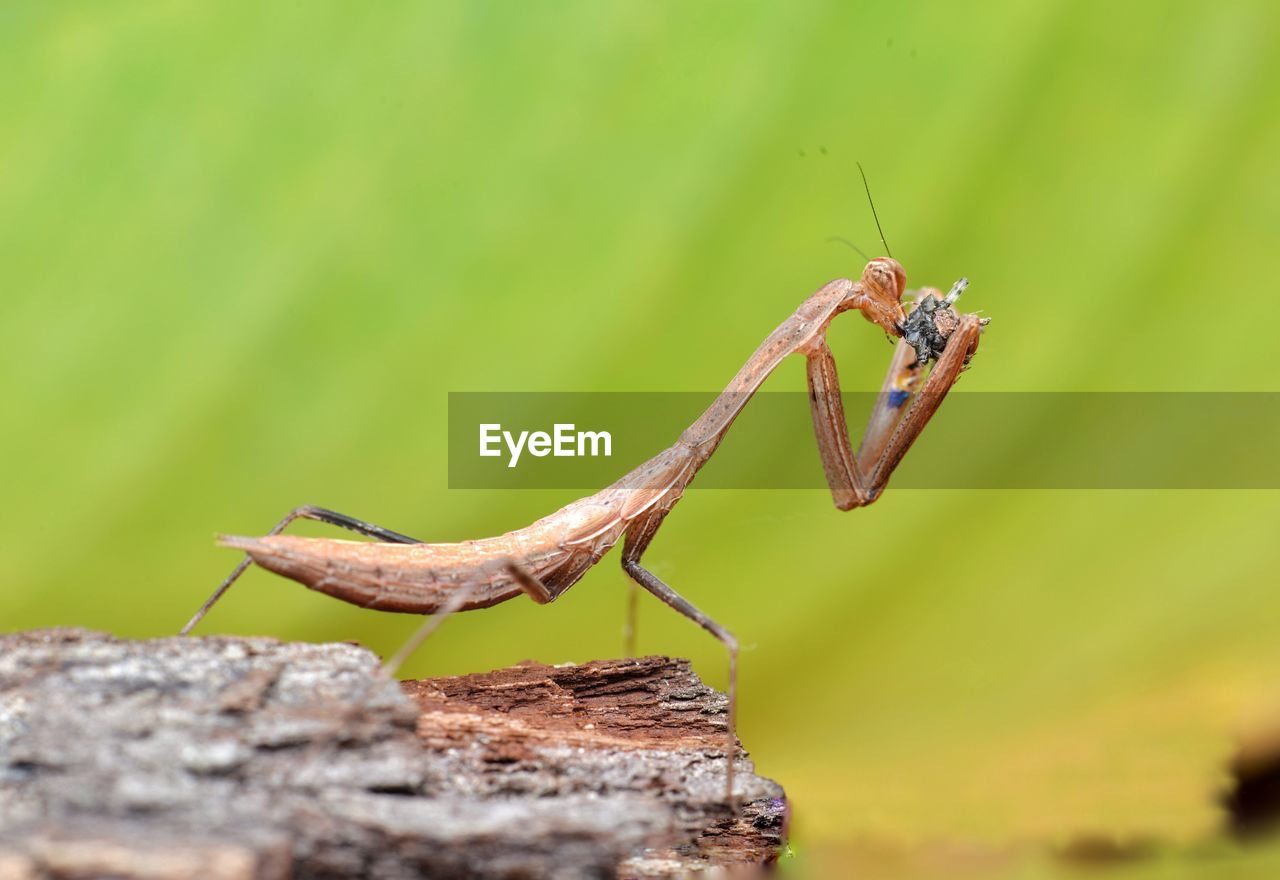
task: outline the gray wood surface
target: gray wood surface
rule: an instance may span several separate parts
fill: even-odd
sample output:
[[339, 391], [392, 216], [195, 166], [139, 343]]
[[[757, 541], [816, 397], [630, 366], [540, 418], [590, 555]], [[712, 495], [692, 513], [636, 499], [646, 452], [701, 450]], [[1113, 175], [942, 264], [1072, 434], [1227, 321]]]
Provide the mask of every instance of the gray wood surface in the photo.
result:
[[782, 790], [740, 759], [738, 790], [744, 802], [736, 814], [723, 805], [725, 698], [697, 680], [686, 661], [654, 657], [555, 667], [528, 663], [490, 673], [398, 683], [381, 676], [377, 658], [360, 646], [219, 637], [127, 641], [88, 631], [46, 630], [0, 636], [0, 877], [251, 877], [670, 877], [710, 868], [749, 869], [772, 862], [783, 843], [787, 810]]

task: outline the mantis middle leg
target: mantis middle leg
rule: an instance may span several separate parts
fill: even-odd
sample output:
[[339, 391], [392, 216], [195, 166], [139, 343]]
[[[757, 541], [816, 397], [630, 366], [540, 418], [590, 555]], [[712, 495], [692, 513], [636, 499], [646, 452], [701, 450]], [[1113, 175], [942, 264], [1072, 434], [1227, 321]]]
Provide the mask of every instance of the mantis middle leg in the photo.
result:
[[726, 647], [729, 657], [727, 743], [726, 748], [726, 801], [732, 804], [735, 766], [738, 755], [738, 744], [736, 733], [738, 642], [730, 632], [681, 596], [655, 575], [640, 564], [641, 557], [676, 500], [677, 498], [635, 520], [627, 531], [623, 550], [622, 563], [624, 570], [635, 583], [684, 616], [701, 626]]

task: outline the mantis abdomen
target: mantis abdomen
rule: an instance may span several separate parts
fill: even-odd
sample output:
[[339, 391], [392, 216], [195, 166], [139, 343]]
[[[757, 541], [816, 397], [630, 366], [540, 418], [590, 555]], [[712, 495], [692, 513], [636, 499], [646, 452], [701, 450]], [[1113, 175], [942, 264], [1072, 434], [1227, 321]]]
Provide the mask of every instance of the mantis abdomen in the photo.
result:
[[310, 538], [278, 534], [261, 537], [219, 536], [220, 545], [242, 550], [260, 567], [294, 580], [310, 588], [361, 607], [416, 614], [435, 614], [460, 590], [467, 590], [467, 598], [456, 610], [484, 609], [519, 595], [524, 590], [510, 566], [518, 566], [546, 587], [552, 600], [569, 588], [620, 539], [630, 522], [659, 502], [674, 503], [694, 472], [694, 452], [679, 442], [596, 494], [578, 500], [524, 528], [495, 537], [454, 543], [393, 543]]

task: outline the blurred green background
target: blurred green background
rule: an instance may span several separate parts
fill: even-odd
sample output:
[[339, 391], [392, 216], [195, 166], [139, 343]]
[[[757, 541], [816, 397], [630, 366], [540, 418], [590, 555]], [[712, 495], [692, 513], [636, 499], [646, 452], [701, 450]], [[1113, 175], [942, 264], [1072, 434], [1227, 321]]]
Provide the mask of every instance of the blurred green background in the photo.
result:
[[[972, 278], [968, 304], [995, 318], [961, 391], [1275, 390], [1275, 324], [1251, 305], [1273, 288], [1280, 198], [1280, 11], [1274, 2], [1179, 3], [1009, 2], [971, 7], [937, 3], [389, 3], [367, 4], [7, 3], [0, 7], [0, 434], [3, 627], [81, 625], [139, 637], [174, 633], [236, 559], [211, 544], [214, 531], [259, 533], [300, 502], [328, 506], [431, 540], [478, 538], [521, 526], [573, 499], [570, 493], [447, 490], [447, 391], [716, 390], [801, 299], [830, 278], [858, 274], [862, 260], [826, 239], [837, 234], [879, 250], [854, 161], [867, 167], [889, 243], [916, 285]], [[871, 508], [841, 515], [823, 492], [691, 491], [646, 557], [655, 572], [737, 633], [744, 645], [741, 732], [758, 765], [794, 797], [796, 862], [823, 871], [934, 840], [982, 851], [1096, 841], [1152, 843], [1158, 855], [1124, 870], [1169, 877], [1210, 850], [1244, 871], [1280, 860], [1270, 846], [1220, 852], [1218, 796], [1238, 740], [1280, 735], [1280, 608], [1277, 492], [892, 491]], [[617, 655], [627, 582], [612, 556], [551, 609], [520, 602], [452, 620], [410, 664], [409, 675], [473, 672], [531, 658], [554, 662]], [[360, 641], [388, 653], [418, 620], [364, 611], [252, 571], [200, 631]], [[696, 627], [644, 601], [640, 649], [689, 656], [709, 682], [724, 685], [723, 651]], [[888, 350], [879, 331], [847, 318], [831, 334], [847, 389], [877, 388]], [[781, 368], [769, 389], [803, 388], [800, 361]], [[818, 458], [810, 441], [780, 454]], [[1056, 434], [1047, 422], [1024, 452]]]

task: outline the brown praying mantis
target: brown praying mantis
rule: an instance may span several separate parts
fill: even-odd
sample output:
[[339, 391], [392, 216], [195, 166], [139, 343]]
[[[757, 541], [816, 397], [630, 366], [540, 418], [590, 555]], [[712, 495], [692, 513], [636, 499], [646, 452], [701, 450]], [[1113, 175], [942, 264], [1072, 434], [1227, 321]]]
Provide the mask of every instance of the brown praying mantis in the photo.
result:
[[[599, 492], [576, 501], [526, 527], [496, 537], [453, 543], [427, 543], [333, 511], [309, 506], [293, 509], [264, 537], [221, 536], [219, 544], [246, 552], [246, 556], [181, 631], [188, 633], [252, 562], [328, 595], [365, 608], [432, 616], [385, 665], [393, 672], [451, 612], [489, 607], [524, 593], [539, 605], [553, 602], [622, 539], [622, 566], [631, 579], [627, 633], [628, 651], [633, 654], [636, 590], [640, 587], [709, 632], [726, 647], [729, 657], [726, 800], [733, 802], [733, 778], [738, 749], [736, 734], [738, 644], [734, 636], [644, 567], [641, 558], [663, 522], [726, 435], [737, 416], [778, 364], [793, 353], [806, 357], [812, 416], [824, 471], [837, 508], [847, 510], [872, 503], [972, 357], [987, 320], [952, 308], [968, 282], [961, 278], [945, 297], [933, 289], [922, 289], [904, 311], [905, 271], [894, 258], [870, 259], [858, 280], [836, 279], [813, 294], [763, 342], [707, 410], [672, 445]], [[829, 322], [845, 311], [857, 311], [898, 341], [858, 451], [852, 451], [833, 354], [825, 339]], [[317, 520], [362, 534], [374, 541], [347, 541], [281, 535], [286, 526], [298, 518]]]

